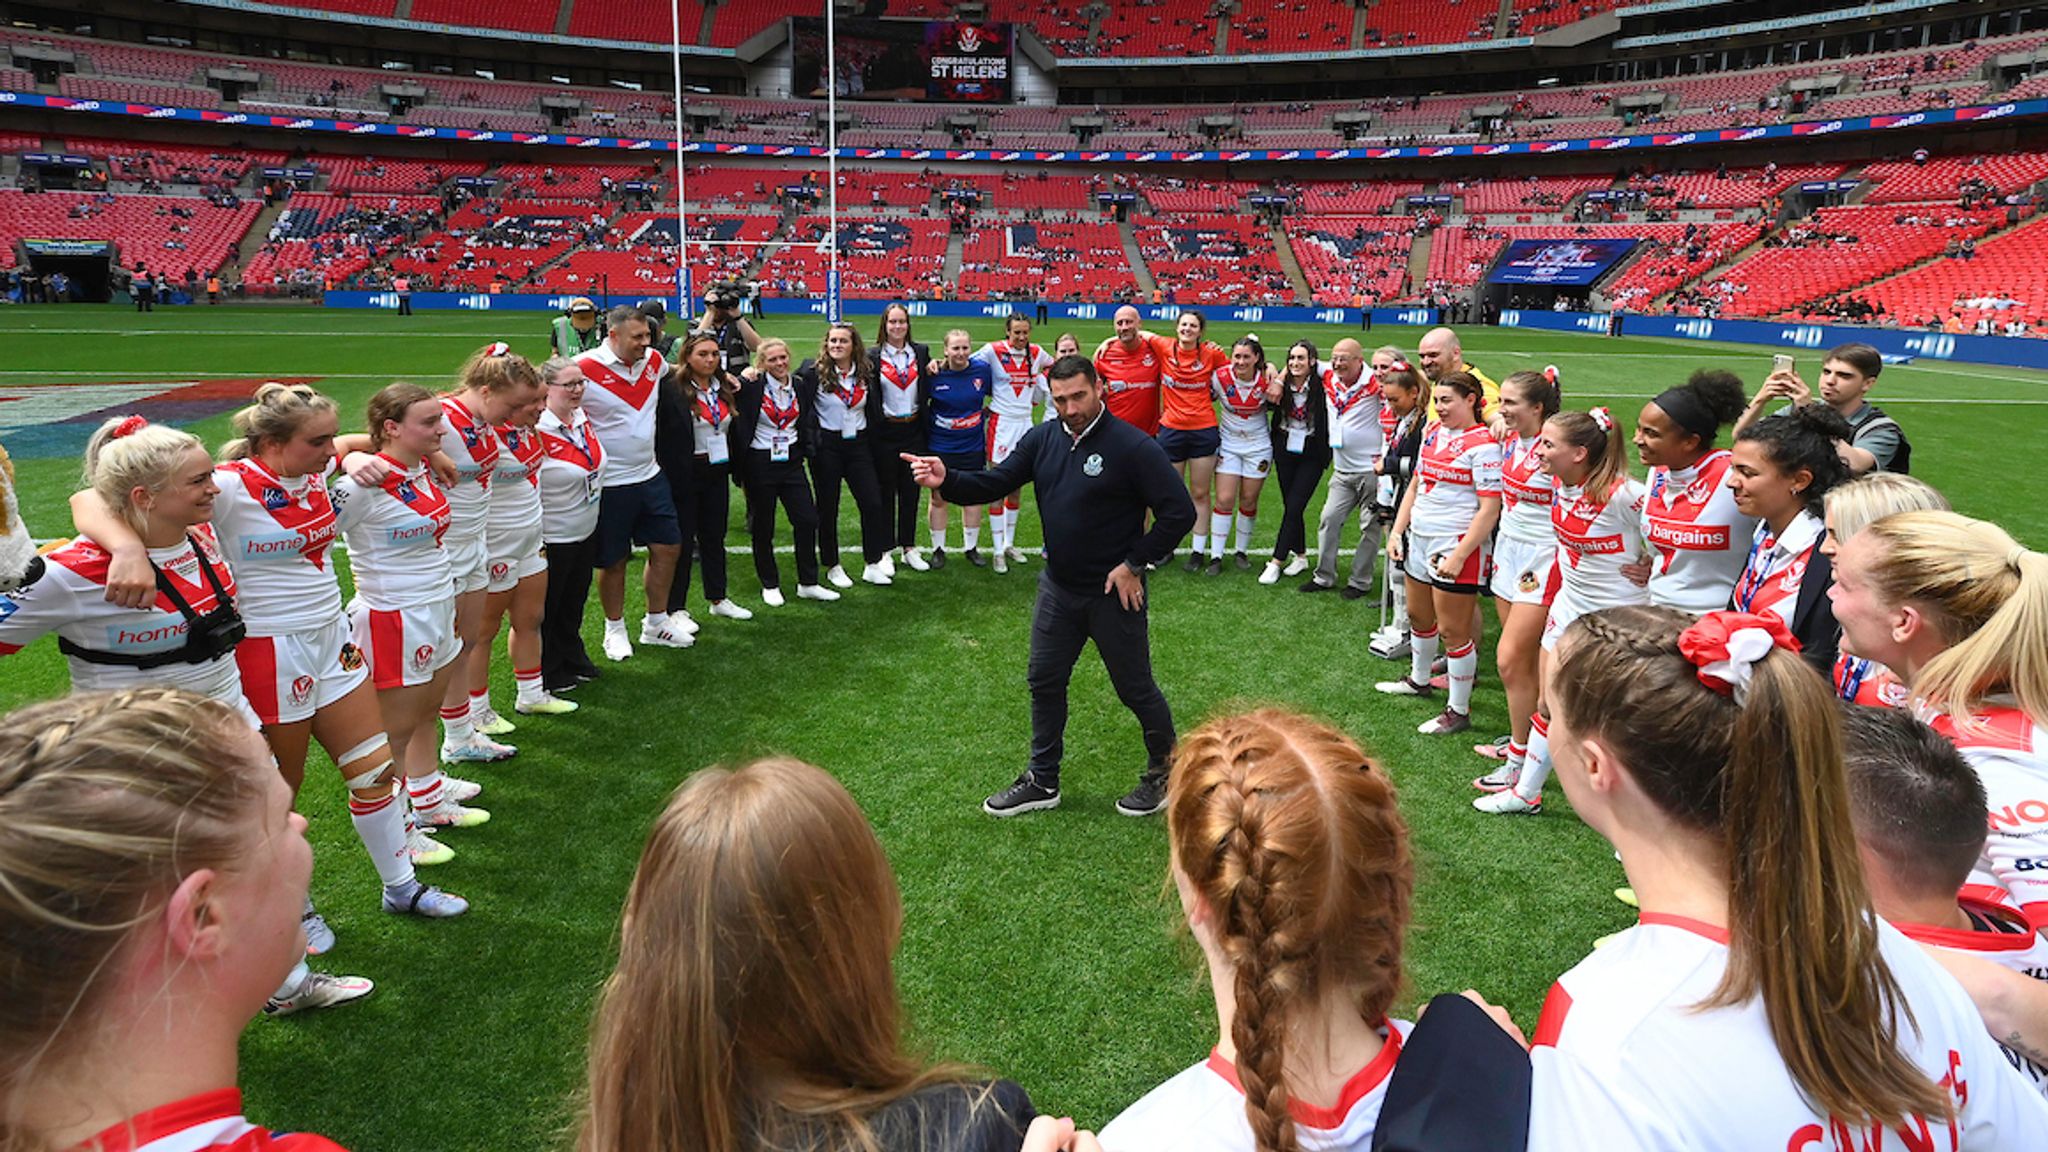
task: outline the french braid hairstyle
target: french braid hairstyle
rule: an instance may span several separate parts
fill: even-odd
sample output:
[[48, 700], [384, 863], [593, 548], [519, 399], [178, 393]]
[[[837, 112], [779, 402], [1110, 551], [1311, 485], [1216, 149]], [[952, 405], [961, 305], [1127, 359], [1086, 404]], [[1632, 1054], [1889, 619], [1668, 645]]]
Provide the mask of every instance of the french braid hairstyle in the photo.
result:
[[1292, 1152], [1298, 1145], [1284, 1056], [1293, 1037], [1310, 1032], [1316, 1011], [1339, 993], [1360, 1018], [1376, 1026], [1384, 1019], [1402, 980], [1402, 946], [1412, 907], [1413, 868], [1408, 835], [1391, 781], [1346, 734], [1318, 720], [1271, 709], [1215, 719], [1183, 738], [1170, 771], [1167, 816], [1174, 866], [1214, 912], [1217, 942], [1234, 971], [1236, 1009], [1231, 1031], [1247, 1114], [1259, 1152]]

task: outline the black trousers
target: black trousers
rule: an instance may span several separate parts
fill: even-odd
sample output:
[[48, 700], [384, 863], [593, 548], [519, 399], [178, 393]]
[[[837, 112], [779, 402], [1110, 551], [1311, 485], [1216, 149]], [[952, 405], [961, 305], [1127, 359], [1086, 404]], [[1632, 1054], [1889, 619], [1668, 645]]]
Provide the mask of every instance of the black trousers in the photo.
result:
[[1279, 527], [1274, 556], [1277, 560], [1306, 553], [1306, 537], [1305, 516], [1316, 489], [1329, 465], [1329, 458], [1325, 455], [1287, 452], [1283, 443], [1274, 453], [1276, 470], [1283, 497], [1283, 514]]
[[1041, 569], [1032, 624], [1027, 680], [1031, 696], [1032, 739], [1028, 771], [1041, 786], [1057, 787], [1064, 746], [1064, 731], [1068, 715], [1068, 689], [1073, 669], [1087, 641], [1093, 640], [1117, 695], [1140, 721], [1147, 755], [1145, 773], [1165, 772], [1176, 738], [1170, 708], [1152, 673], [1147, 610], [1126, 611], [1116, 593], [1080, 592], [1063, 587]]
[[883, 504], [885, 549], [915, 547], [921, 489], [915, 482], [910, 465], [901, 459], [901, 453], [925, 454], [924, 436], [920, 424], [886, 422], [872, 432], [876, 470]]
[[596, 667], [590, 658], [582, 638], [581, 627], [593, 580], [598, 544], [595, 532], [581, 541], [545, 545], [548, 579], [541, 626], [541, 666], [543, 686], [550, 690], [574, 686], [578, 673], [595, 673]]
[[707, 456], [700, 455], [692, 457], [691, 476], [686, 491], [672, 484], [683, 545], [668, 599], [668, 612], [686, 609], [693, 561], [701, 562], [705, 600], [713, 603], [727, 598], [727, 563], [726, 548], [730, 511], [730, 465], [710, 464]]
[[872, 432], [864, 431], [851, 441], [830, 430], [820, 430], [820, 445], [811, 467], [818, 521], [818, 547], [825, 568], [839, 566], [839, 516], [841, 484], [852, 494], [860, 524], [862, 553], [866, 563], [877, 563], [888, 550], [885, 509], [871, 448]]
[[412, 300], [410, 293], [400, 294], [398, 301], [398, 315], [405, 316], [413, 315]]
[[799, 585], [808, 586], [819, 583], [817, 540], [819, 521], [811, 487], [802, 460], [772, 461], [766, 449], [749, 449], [751, 457], [745, 493], [748, 525], [757, 575], [764, 590], [782, 586], [774, 551], [776, 508], [779, 502], [792, 525]]

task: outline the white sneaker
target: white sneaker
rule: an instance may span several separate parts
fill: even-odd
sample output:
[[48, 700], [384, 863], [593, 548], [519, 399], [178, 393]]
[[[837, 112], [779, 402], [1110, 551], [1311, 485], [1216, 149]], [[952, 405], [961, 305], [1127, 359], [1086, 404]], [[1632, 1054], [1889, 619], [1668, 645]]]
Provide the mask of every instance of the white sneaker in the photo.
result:
[[422, 828], [473, 827], [489, 822], [491, 815], [486, 809], [465, 806], [451, 799], [445, 799], [431, 809], [416, 810], [415, 817]]
[[1269, 559], [1257, 580], [1259, 584], [1268, 586], [1276, 584], [1282, 575], [1282, 567], [1279, 561]]
[[618, 662], [628, 659], [633, 655], [633, 649], [627, 635], [622, 628], [616, 631], [608, 626], [605, 630], [602, 643], [603, 654], [611, 661]]
[[904, 558], [905, 563], [912, 571], [925, 572], [930, 570], [930, 566], [924, 557], [921, 550], [916, 548], [910, 548], [905, 551]]
[[1295, 577], [1308, 570], [1310, 565], [1305, 554], [1297, 553], [1291, 557], [1283, 570], [1282, 575], [1288, 577]]
[[534, 697], [520, 697], [515, 703], [516, 711], [524, 715], [562, 715], [575, 712], [580, 707], [575, 702], [564, 700], [544, 690]]
[[877, 566], [883, 574], [893, 580], [896, 575], [894, 552], [885, 554]]
[[683, 629], [672, 619], [666, 623], [658, 623], [654, 621], [644, 621], [640, 636], [640, 642], [644, 645], [683, 649], [693, 646], [696, 638], [688, 631]]
[[712, 616], [739, 621], [751, 620], [754, 614], [749, 610], [729, 599], [712, 602], [709, 611]]
[[454, 849], [439, 842], [425, 829], [416, 824], [408, 830], [406, 848], [413, 864], [420, 867], [437, 865], [449, 862], [456, 857]]
[[992, 551], [992, 568], [994, 573], [1000, 575], [1007, 574], [1008, 568], [1007, 550], [997, 549]]
[[339, 976], [309, 970], [298, 988], [289, 997], [268, 999], [263, 1009], [265, 1015], [276, 1017], [288, 1016], [303, 1011], [340, 1005], [369, 995], [374, 989], [373, 982], [363, 977]]
[[1531, 802], [1510, 789], [1475, 799], [1472, 804], [1477, 811], [1488, 814], [1535, 814], [1541, 812], [1541, 799]]
[[309, 903], [302, 914], [302, 927], [305, 933], [307, 954], [315, 956], [322, 955], [334, 948], [337, 944], [335, 933], [320, 914]]
[[841, 565], [833, 565], [826, 574], [826, 581], [838, 589], [851, 589], [853, 582]]
[[1006, 546], [1005, 553], [1010, 562], [1021, 565], [1028, 562], [1028, 556], [1015, 546]]
[[865, 566], [861, 580], [866, 583], [878, 586], [889, 586], [893, 584], [893, 579], [880, 564], [870, 564]]
[[769, 588], [762, 591], [762, 600], [767, 607], [778, 608], [786, 604], [785, 598], [780, 588]]
[[459, 742], [444, 741], [441, 750], [441, 760], [446, 763], [493, 762], [509, 759], [518, 752], [517, 748], [480, 735], [474, 735], [469, 739]]
[[483, 786], [479, 783], [450, 776], [444, 774], [443, 783], [445, 797], [459, 804], [477, 798], [483, 790]]
[[837, 601], [840, 597], [839, 593], [830, 589], [817, 585], [799, 585], [797, 591], [797, 598], [824, 602]]

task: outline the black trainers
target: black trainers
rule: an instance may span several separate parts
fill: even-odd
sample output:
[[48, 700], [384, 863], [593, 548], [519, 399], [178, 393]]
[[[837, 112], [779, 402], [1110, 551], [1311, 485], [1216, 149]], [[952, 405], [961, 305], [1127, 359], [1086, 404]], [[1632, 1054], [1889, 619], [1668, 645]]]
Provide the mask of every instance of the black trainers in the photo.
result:
[[978, 568], [987, 566], [987, 561], [978, 547], [965, 549], [965, 556], [971, 565]]
[[982, 805], [984, 812], [997, 817], [1009, 817], [1029, 812], [1056, 808], [1061, 800], [1058, 787], [1048, 788], [1041, 786], [1028, 772], [1019, 776], [1011, 786], [987, 798]]
[[1234, 559], [1236, 568], [1241, 571], [1249, 571], [1252, 566], [1248, 556], [1243, 551], [1235, 553]]
[[947, 560], [946, 553], [943, 548], [937, 548], [932, 551], [927, 559], [929, 568], [934, 571], [941, 570], [946, 566]]
[[1336, 584], [1326, 584], [1313, 578], [1299, 586], [1299, 591], [1305, 593], [1318, 593], [1332, 591], [1336, 589]]
[[1213, 557], [1209, 561], [1204, 571], [1207, 576], [1216, 576], [1221, 574], [1223, 570], [1223, 562], [1221, 557]]
[[1198, 574], [1203, 571], [1205, 564], [1205, 555], [1199, 551], [1191, 551], [1183, 569], [1190, 574]]
[[1142, 775], [1138, 785], [1116, 802], [1116, 809], [1121, 814], [1133, 817], [1143, 817], [1159, 813], [1166, 806], [1166, 775], [1164, 771], [1148, 771]]
[[1370, 590], [1358, 588], [1348, 584], [1341, 589], [1340, 594], [1345, 601], [1353, 601], [1365, 598], [1372, 594]]

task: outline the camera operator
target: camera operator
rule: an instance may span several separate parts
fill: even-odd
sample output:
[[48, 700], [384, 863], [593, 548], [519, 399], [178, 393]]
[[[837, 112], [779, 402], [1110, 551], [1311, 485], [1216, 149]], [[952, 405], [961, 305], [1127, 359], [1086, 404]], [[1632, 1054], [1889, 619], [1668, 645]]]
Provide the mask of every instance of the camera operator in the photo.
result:
[[762, 341], [752, 324], [741, 314], [747, 294], [739, 284], [722, 280], [710, 286], [704, 297], [704, 310], [692, 332], [710, 334], [718, 341], [724, 370], [736, 374], [748, 366], [752, 352]]

